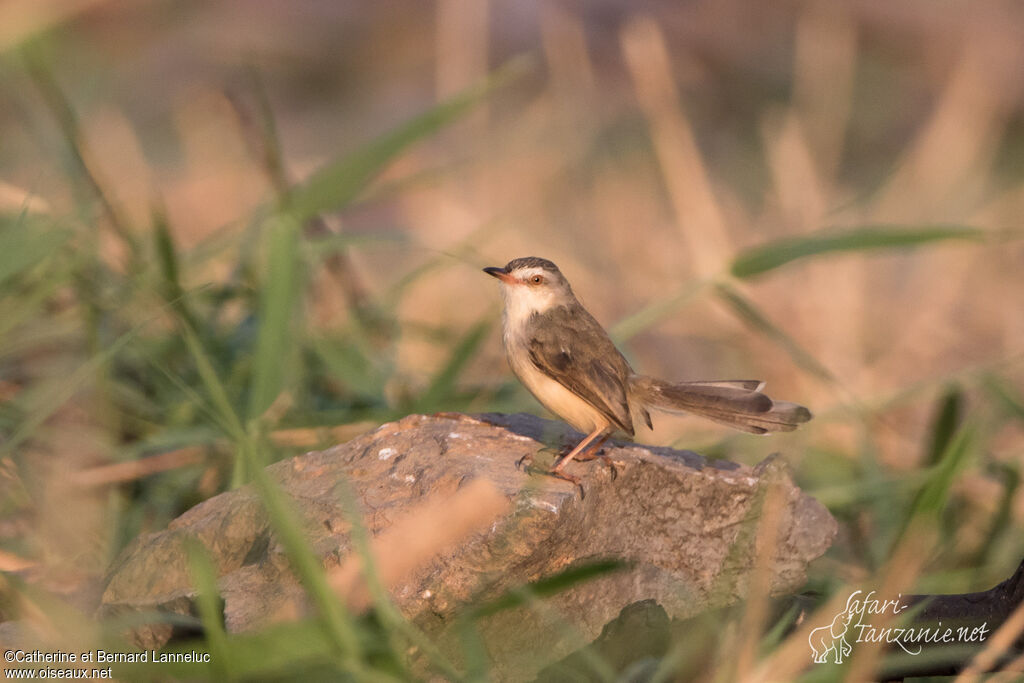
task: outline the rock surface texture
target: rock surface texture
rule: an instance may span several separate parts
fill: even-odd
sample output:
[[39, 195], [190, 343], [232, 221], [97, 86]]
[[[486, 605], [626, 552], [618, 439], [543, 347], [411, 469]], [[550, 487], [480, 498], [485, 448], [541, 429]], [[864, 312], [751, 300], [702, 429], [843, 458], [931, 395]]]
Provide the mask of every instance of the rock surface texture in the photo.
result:
[[[526, 606], [503, 612], [481, 622], [481, 632], [495, 660], [496, 672], [523, 671], [524, 662], [535, 672], [592, 639], [628, 604], [653, 598], [673, 617], [687, 617], [710, 607], [736, 601], [745, 595], [753, 573], [766, 491], [774, 490], [774, 556], [765, 577], [773, 593], [789, 592], [804, 583], [806, 565], [828, 549], [838, 526], [823, 506], [794, 486], [778, 459], [770, 458], [756, 467], [707, 460], [692, 452], [611, 442], [604, 450], [616, 463], [617, 476], [600, 462], [573, 463], [568, 470], [582, 478], [581, 486], [539, 474], [529, 474], [514, 466], [524, 456], [551, 460], [552, 451], [580, 437], [563, 425], [527, 415], [414, 415], [384, 425], [345, 444], [275, 464], [268, 469], [302, 517], [313, 547], [327, 568], [341, 564], [350, 551], [349, 525], [337, 490], [345, 480], [362, 507], [365, 527], [376, 536], [425, 498], [454, 494], [473, 479], [488, 478], [511, 503], [507, 513], [473, 535], [418, 564], [390, 588], [397, 607], [429, 630], [439, 632], [463, 602], [493, 595], [593, 559], [616, 558], [630, 562], [630, 568], [573, 586], [545, 603], [564, 622], [560, 624]], [[298, 594], [298, 585], [257, 494], [248, 487], [214, 497], [182, 515], [165, 530], [136, 539], [112, 567], [101, 607], [105, 613], [157, 609], [191, 614], [194, 592], [182, 539], [196, 537], [207, 547], [217, 566], [228, 631], [241, 631], [261, 626]], [[169, 627], [151, 626], [134, 632], [140, 646], [160, 646], [171, 634]]]

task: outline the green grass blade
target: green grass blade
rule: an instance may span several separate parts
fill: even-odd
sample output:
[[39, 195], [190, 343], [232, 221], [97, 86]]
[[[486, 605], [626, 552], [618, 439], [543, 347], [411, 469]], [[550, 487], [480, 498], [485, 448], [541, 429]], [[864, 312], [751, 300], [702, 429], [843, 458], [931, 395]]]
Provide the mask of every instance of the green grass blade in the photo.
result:
[[946, 450], [962, 419], [964, 407], [964, 400], [962, 391], [956, 387], [951, 387], [947, 393], [942, 397], [931, 429], [931, 437], [925, 461], [929, 466], [938, 464]]
[[0, 288], [12, 278], [27, 270], [36, 266], [54, 254], [71, 236], [71, 231], [57, 228], [42, 220], [26, 220], [23, 216], [13, 220], [4, 220], [0, 225]]
[[725, 284], [718, 284], [715, 293], [745, 322], [754, 329], [772, 340], [784, 349], [799, 367], [831, 385], [839, 382], [834, 375], [820, 362], [773, 322], [753, 303], [733, 288]]
[[152, 222], [155, 253], [162, 280], [160, 287], [161, 293], [164, 299], [188, 325], [194, 329], [198, 329], [197, 322], [188, 305], [188, 297], [181, 285], [178, 251], [165, 214], [162, 209], [158, 208], [153, 211]]
[[604, 559], [577, 565], [524, 586], [514, 588], [494, 599], [479, 605], [472, 609], [472, 616], [476, 618], [490, 616], [503, 611], [527, 605], [532, 599], [549, 597], [588, 580], [612, 573], [628, 567], [628, 563], [618, 559]]
[[938, 515], [944, 507], [948, 494], [956, 475], [963, 467], [972, 450], [976, 429], [971, 425], [966, 425], [959, 430], [949, 442], [930, 478], [918, 495], [913, 505], [912, 516], [925, 515]]
[[404, 233], [396, 231], [390, 232], [383, 231], [370, 234], [333, 233], [306, 238], [305, 245], [312, 257], [318, 260], [323, 260], [335, 254], [354, 247], [381, 246], [408, 246], [411, 242], [410, 236]]
[[267, 267], [261, 290], [260, 313], [260, 324], [253, 366], [253, 374], [247, 416], [251, 420], [260, 416], [271, 404], [283, 388], [294, 331], [294, 312], [299, 303], [299, 268], [298, 247], [299, 233], [298, 224], [284, 216], [271, 219], [267, 240]]
[[987, 392], [1002, 409], [1009, 415], [1024, 422], [1024, 398], [1004, 379], [995, 375], [989, 374], [983, 380], [983, 385]]
[[85, 159], [85, 141], [79, 117], [55, 76], [52, 60], [42, 47], [44, 42], [25, 45], [21, 51], [27, 73], [39, 92], [44, 103], [54, 117], [69, 152], [69, 158], [76, 174], [99, 203], [105, 213], [109, 227], [120, 240], [130, 256], [132, 262], [137, 262], [139, 251], [137, 241], [126, 218], [120, 208], [115, 205], [114, 200], [104, 189]]
[[745, 250], [732, 262], [731, 274], [739, 278], [747, 278], [770, 271], [796, 260], [821, 254], [845, 251], [858, 251], [912, 247], [938, 241], [959, 240], [983, 241], [986, 237], [985, 231], [965, 226], [949, 225], [939, 225], [909, 228], [896, 225], [869, 225], [847, 230], [827, 230], [804, 236], [785, 238]]
[[[70, 275], [65, 272], [56, 272], [52, 270], [47, 273], [45, 280], [38, 283], [28, 291], [14, 296], [0, 296], [0, 339], [7, 335], [25, 323], [42, 317], [44, 305], [58, 290], [66, 285]], [[10, 347], [5, 347], [0, 352], [0, 358], [6, 352], [10, 352]], [[53, 318], [52, 314], [47, 312], [47, 317]]]
[[611, 327], [609, 331], [610, 335], [617, 344], [621, 344], [673, 314], [688, 303], [709, 284], [708, 280], [700, 280], [686, 283], [676, 291], [647, 305], [642, 309], [621, 320]]
[[363, 651], [353, 617], [330, 588], [324, 569], [307, 541], [299, 518], [284, 493], [263, 468], [256, 468], [253, 473], [252, 479], [266, 507], [269, 519], [299, 578], [309, 593], [311, 601], [317, 606], [327, 632], [343, 664], [356, 673], [362, 670]]
[[459, 630], [459, 640], [462, 654], [466, 668], [466, 681], [474, 683], [485, 683], [491, 680], [490, 672], [490, 661], [486, 647], [474, 623], [468, 619], [462, 619], [455, 625]]
[[927, 479], [911, 504], [909, 512], [891, 547], [896, 548], [906, 534], [919, 524], [929, 525], [937, 528], [948, 499], [949, 493], [957, 475], [964, 467], [974, 448], [977, 435], [977, 426], [968, 422], [962, 426], [950, 440], [938, 463], [930, 469]]
[[377, 372], [372, 360], [359, 345], [345, 343], [346, 338], [317, 337], [312, 340], [313, 348], [327, 375], [341, 386], [346, 393], [371, 400], [383, 395], [383, 388], [385, 384], [385, 378]]
[[1006, 542], [1006, 534], [1011, 532], [1013, 525], [1014, 505], [1021, 483], [1021, 477], [1019, 466], [1015, 463], [999, 463], [992, 466], [993, 473], [1002, 485], [1003, 491], [993, 516], [988, 532], [982, 535], [983, 541], [976, 553], [972, 566], [981, 567], [986, 566], [996, 550]]
[[80, 366], [68, 377], [51, 382], [40, 391], [41, 398], [33, 404], [26, 418], [12, 435], [0, 447], [0, 459], [14, 452], [16, 448], [33, 435], [37, 429], [59, 410], [89, 380], [95, 379], [98, 370], [125, 347], [150, 320], [147, 319], [119, 337], [102, 352], [96, 354]]
[[187, 324], [181, 324], [181, 328], [184, 341], [196, 365], [197, 371], [213, 405], [214, 410], [219, 422], [231, 438], [237, 443], [243, 443], [248, 439], [243, 426], [234, 408], [223, 383], [220, 379], [212, 361], [193, 330]]
[[427, 410], [444, 402], [446, 398], [453, 395], [457, 381], [463, 370], [476, 353], [491, 327], [491, 321], [483, 320], [475, 325], [459, 340], [445, 364], [432, 380], [429, 386], [416, 402], [417, 410]]
[[216, 568], [207, 550], [198, 539], [190, 537], [185, 540], [185, 549], [188, 557], [191, 574], [197, 591], [197, 604], [211, 658], [212, 672], [217, 680], [234, 680], [232, 661], [232, 655], [223, 621], [223, 610], [217, 586], [217, 575]]
[[[572, 656], [578, 659], [580, 666], [579, 672], [586, 674], [585, 680], [603, 683], [615, 683], [616, 673], [605, 657], [598, 649], [591, 646], [576, 627], [572, 624], [562, 612], [544, 600], [548, 593], [542, 595], [535, 592], [534, 587], [543, 582], [536, 582], [510, 591], [509, 595], [518, 600], [522, 606], [532, 612], [553, 631], [556, 637], [570, 644], [570, 648], [575, 650]], [[553, 589], [552, 594], [569, 586]], [[574, 578], [573, 583], [585, 579]], [[600, 560], [591, 565], [600, 564]]]
[[496, 89], [523, 74], [529, 64], [522, 59], [514, 59], [487, 79], [420, 115], [342, 159], [322, 169], [290, 191], [286, 205], [293, 218], [300, 223], [322, 212], [337, 210], [354, 200], [365, 187], [386, 165], [414, 143], [438, 131], [470, 111]]
[[343, 480], [338, 488], [339, 497], [347, 518], [351, 525], [351, 538], [354, 549], [359, 555], [363, 569], [362, 574], [373, 602], [375, 613], [385, 628], [385, 644], [390, 648], [392, 659], [401, 666], [405, 658], [398, 635], [402, 636], [425, 655], [433, 666], [450, 681], [462, 680], [463, 676], [433, 642], [418, 628], [406, 619], [394, 605], [388, 592], [380, 581], [371, 547], [370, 535], [362, 521], [362, 514], [354, 492]]
[[390, 374], [386, 369], [378, 368], [379, 364], [357, 334], [353, 333], [338, 337], [313, 337], [312, 348], [332, 379], [340, 383], [347, 391], [366, 399], [375, 400], [384, 395], [384, 388]]
[[[244, 680], [297, 680], [307, 668], [315, 669], [330, 662], [331, 644], [322, 628], [313, 619], [304, 621], [273, 624], [257, 631], [231, 635], [229, 643], [237, 665], [233, 672]], [[179, 680], [188, 676], [190, 671], [168, 672], [179, 677], [171, 680]]]

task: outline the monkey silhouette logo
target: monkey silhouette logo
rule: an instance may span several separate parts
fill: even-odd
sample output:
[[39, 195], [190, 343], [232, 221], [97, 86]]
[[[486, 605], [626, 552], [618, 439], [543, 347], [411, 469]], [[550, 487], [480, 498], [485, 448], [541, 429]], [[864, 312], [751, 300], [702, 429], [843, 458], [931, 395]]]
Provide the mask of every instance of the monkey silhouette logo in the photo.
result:
[[861, 591], [857, 591], [848, 598], [846, 608], [835, 616], [831, 624], [814, 629], [809, 635], [808, 642], [813, 654], [813, 661], [818, 664], [827, 662], [831, 652], [835, 664], [841, 664], [852, 651], [852, 647], [846, 638], [846, 633], [857, 612], [856, 605], [851, 605], [854, 598]]

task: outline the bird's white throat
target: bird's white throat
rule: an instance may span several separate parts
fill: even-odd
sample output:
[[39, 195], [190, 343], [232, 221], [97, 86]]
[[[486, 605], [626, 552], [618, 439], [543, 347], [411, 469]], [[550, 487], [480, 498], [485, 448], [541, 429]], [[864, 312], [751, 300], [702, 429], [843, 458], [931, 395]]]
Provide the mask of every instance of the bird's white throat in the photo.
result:
[[[566, 304], [565, 297], [561, 292], [548, 287], [532, 287], [526, 284], [503, 284], [501, 289], [505, 304], [503, 312], [503, 327], [505, 339], [520, 337], [532, 315], [543, 313], [553, 307]], [[524, 276], [529, 277], [533, 273], [527, 272]], [[538, 273], [543, 272], [538, 269]]]

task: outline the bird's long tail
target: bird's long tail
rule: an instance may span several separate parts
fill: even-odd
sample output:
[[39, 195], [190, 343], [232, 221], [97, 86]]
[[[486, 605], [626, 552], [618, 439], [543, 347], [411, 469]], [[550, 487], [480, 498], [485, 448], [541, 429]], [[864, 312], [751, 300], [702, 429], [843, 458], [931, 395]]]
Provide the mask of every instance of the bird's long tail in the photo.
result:
[[630, 381], [631, 396], [644, 406], [666, 412], [695, 414], [743, 431], [759, 434], [775, 431], [793, 431], [801, 424], [810, 420], [812, 416], [808, 409], [795, 403], [773, 400], [761, 392], [765, 383], [755, 380], [700, 381], [672, 383], [641, 375], [632, 375]]

